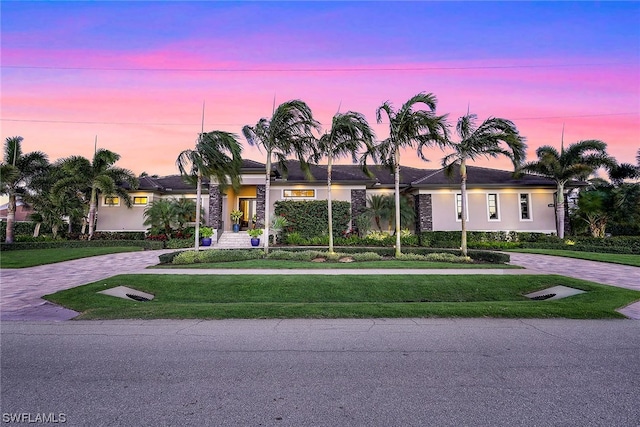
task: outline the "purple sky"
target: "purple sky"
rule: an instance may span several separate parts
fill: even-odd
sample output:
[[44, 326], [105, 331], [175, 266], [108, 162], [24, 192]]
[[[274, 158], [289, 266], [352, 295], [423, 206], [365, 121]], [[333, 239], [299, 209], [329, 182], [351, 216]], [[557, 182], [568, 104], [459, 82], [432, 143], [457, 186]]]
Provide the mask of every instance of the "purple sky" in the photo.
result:
[[[201, 125], [202, 103], [206, 102], [205, 130], [224, 130], [237, 133], [248, 158], [264, 162], [264, 156], [247, 145], [240, 133], [241, 128], [271, 114], [274, 95], [277, 103], [296, 98], [308, 103], [317, 119], [326, 126], [337, 109], [359, 111], [367, 117], [381, 139], [388, 135], [386, 124], [375, 125], [375, 109], [388, 99], [397, 107], [419, 91], [432, 92], [438, 97], [438, 114], [449, 113], [451, 125], [469, 109], [483, 120], [491, 116], [512, 119], [529, 144], [528, 160], [534, 160], [536, 147], [550, 144], [559, 148], [563, 124], [565, 144], [585, 139], [603, 139], [618, 161], [633, 162], [640, 143], [640, 2], [627, 2], [125, 2], [1, 2], [2, 67], [2, 138], [18, 135], [25, 137], [23, 151], [44, 150], [52, 160], [76, 154], [91, 157], [96, 134], [99, 146], [121, 154], [119, 165], [138, 173], [177, 174], [174, 162], [181, 149], [192, 148]], [[412, 151], [403, 154], [402, 164], [436, 169], [444, 153], [436, 149], [430, 153], [431, 163], [422, 163]], [[508, 169], [508, 162], [492, 160], [476, 164]]]

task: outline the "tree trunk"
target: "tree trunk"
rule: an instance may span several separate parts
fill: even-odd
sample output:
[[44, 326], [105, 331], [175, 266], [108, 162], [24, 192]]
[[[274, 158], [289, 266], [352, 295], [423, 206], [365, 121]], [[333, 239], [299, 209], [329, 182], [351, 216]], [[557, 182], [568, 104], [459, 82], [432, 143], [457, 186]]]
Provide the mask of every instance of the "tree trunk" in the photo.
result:
[[332, 201], [331, 184], [332, 162], [332, 156], [330, 153], [328, 156], [327, 176], [328, 206], [328, 219], [329, 241], [329, 253], [334, 253], [333, 229], [332, 218]]
[[195, 238], [194, 247], [195, 251], [199, 251], [199, 245], [200, 223], [201, 196], [202, 179], [200, 171], [198, 171], [197, 184], [196, 210], [195, 221], [196, 222], [195, 229], [195, 234], [194, 232]]
[[557, 187], [556, 202], [556, 226], [557, 236], [562, 239], [564, 239], [564, 225], [565, 213], [564, 206], [565, 202], [564, 197], [564, 183], [558, 183]]
[[[268, 152], [267, 155], [266, 169], [265, 190], [265, 205], [264, 210], [265, 214], [264, 223], [264, 231], [265, 237], [264, 248], [265, 254], [268, 254], [269, 248], [269, 222], [270, 184], [271, 160], [271, 152]], [[274, 242], [276, 236], [274, 234]]]
[[461, 230], [462, 228], [461, 237], [461, 250], [464, 257], [468, 256], [467, 240], [466, 219], [466, 186], [467, 178], [466, 163], [463, 159], [460, 166], [461, 180]]
[[401, 254], [401, 250], [400, 221], [401, 221], [400, 214], [400, 195], [399, 191], [400, 173], [399, 156], [400, 158], [399, 149], [397, 146], [394, 155], [394, 164], [395, 172], [394, 176], [395, 186], [395, 225], [396, 241], [395, 256], [399, 258]]
[[16, 206], [16, 194], [9, 194], [9, 199], [7, 209], [7, 219], [6, 230], [5, 243], [13, 243], [14, 241], [15, 218]]
[[94, 234], [95, 224], [97, 205], [97, 190], [94, 186], [92, 189], [90, 202], [89, 215], [89, 232], [88, 240], [91, 240]]
[[41, 226], [41, 222], [37, 222], [34, 228], [33, 237], [35, 238], [39, 236], [39, 234]]

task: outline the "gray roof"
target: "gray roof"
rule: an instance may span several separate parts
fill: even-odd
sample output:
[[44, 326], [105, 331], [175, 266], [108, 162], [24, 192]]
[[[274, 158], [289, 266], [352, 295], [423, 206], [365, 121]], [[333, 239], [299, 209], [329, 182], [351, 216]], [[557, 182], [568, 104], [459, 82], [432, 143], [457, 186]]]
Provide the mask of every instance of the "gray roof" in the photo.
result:
[[[549, 186], [556, 187], [554, 181], [537, 175], [525, 174], [515, 177], [513, 172], [474, 166], [467, 166], [468, 186]], [[394, 177], [390, 170], [380, 165], [369, 166], [370, 176], [366, 175], [360, 165], [333, 165], [332, 176], [332, 181], [336, 183], [360, 184], [368, 186], [386, 187], [391, 188], [394, 184]], [[451, 177], [447, 176], [443, 169], [423, 169], [405, 166], [401, 166], [400, 173], [400, 184], [402, 188], [457, 187], [460, 183], [459, 170], [456, 166]], [[190, 182], [181, 175], [159, 176], [145, 176], [139, 178], [139, 190], [166, 193], [184, 193], [195, 192], [195, 182]], [[327, 178], [327, 165], [310, 165], [310, 169], [313, 179], [309, 180], [302, 171], [299, 162], [291, 160], [287, 162], [288, 172], [285, 179], [285, 174], [277, 165], [273, 166], [272, 178], [274, 183], [281, 182], [297, 183], [326, 182]], [[252, 174], [264, 174], [265, 164], [250, 160], [243, 160], [243, 173]], [[208, 186], [208, 179], [204, 178], [203, 183]]]

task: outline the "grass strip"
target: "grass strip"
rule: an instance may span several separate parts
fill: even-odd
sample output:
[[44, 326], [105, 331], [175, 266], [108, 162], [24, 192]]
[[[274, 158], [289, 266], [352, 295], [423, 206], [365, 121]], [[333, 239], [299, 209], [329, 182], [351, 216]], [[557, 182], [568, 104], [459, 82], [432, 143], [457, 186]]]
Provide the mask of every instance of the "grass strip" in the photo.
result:
[[603, 262], [640, 267], [640, 255], [628, 254], [620, 254], [604, 253], [550, 249], [514, 249], [507, 252], [516, 252], [537, 254], [566, 257], [580, 259]]
[[0, 264], [1, 268], [22, 268], [48, 264], [100, 255], [125, 252], [139, 251], [144, 248], [139, 247], [88, 247], [84, 248], [68, 248], [46, 249], [35, 249], [8, 251], [0, 251]]
[[[556, 275], [508, 276], [498, 275], [438, 276], [311, 276], [302, 275], [282, 276], [254, 276], [120, 275], [98, 282], [48, 295], [45, 299], [82, 313], [80, 319], [212, 319], [235, 318], [361, 318], [384, 317], [483, 317], [540, 318], [555, 317], [585, 319], [590, 318], [623, 318], [615, 309], [640, 299], [640, 292], [607, 286]], [[524, 294], [557, 285], [571, 286], [588, 292], [561, 300], [547, 301], [530, 301]], [[148, 302], [130, 301], [95, 293], [101, 290], [121, 285], [153, 294], [155, 299]]]

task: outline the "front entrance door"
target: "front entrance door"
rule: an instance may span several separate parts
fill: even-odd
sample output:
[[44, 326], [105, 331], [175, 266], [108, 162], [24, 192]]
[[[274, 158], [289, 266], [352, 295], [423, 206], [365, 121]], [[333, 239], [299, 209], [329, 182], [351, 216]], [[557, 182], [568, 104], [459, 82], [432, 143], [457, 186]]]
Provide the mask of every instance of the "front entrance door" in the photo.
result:
[[241, 229], [247, 229], [253, 227], [253, 218], [256, 213], [256, 198], [239, 198], [239, 209], [243, 212], [243, 216], [240, 221]]

